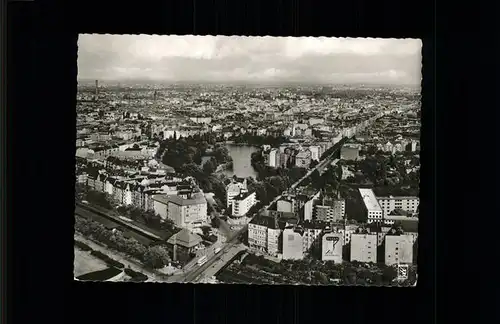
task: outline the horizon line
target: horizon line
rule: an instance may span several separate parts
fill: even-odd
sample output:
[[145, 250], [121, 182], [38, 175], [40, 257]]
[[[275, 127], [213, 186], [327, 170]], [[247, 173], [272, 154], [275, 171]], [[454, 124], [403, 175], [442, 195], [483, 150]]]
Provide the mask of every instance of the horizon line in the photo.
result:
[[312, 81], [308, 82], [291, 80], [289, 81], [266, 81], [262, 82], [243, 80], [221, 81], [195, 80], [157, 80], [135, 79], [110, 79], [88, 78], [77, 79], [77, 82], [93, 82], [97, 81], [107, 83], [152, 83], [169, 85], [182, 83], [180, 84], [200, 85], [204, 84], [225, 85], [237, 84], [252, 85], [278, 85], [282, 84], [313, 85], [323, 86], [334, 85], [351, 85], [382, 86], [403, 86], [420, 87], [422, 83], [387, 83], [365, 82], [330, 82]]

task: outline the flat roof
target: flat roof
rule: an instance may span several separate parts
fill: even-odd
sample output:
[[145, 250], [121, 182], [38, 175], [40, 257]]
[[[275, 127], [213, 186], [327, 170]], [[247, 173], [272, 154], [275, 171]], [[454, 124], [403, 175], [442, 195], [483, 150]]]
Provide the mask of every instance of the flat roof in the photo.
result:
[[359, 188], [359, 191], [362, 198], [364, 202], [366, 208], [370, 211], [379, 211], [381, 212], [382, 210], [372, 189], [363, 188]]
[[382, 200], [419, 200], [419, 197], [415, 196], [392, 196], [386, 197], [388, 196], [385, 196], [381, 197], [377, 197], [377, 199]]

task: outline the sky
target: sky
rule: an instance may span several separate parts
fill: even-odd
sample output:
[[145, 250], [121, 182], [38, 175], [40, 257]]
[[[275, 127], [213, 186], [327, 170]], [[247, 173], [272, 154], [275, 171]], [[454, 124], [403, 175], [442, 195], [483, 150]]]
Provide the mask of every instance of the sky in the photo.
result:
[[149, 80], [171, 82], [247, 82], [256, 83], [297, 82], [325, 84], [372, 84], [419, 85], [421, 80], [421, 41], [417, 39], [332, 38], [322, 37], [255, 37], [233, 36], [194, 36], [128, 35], [99, 35], [83, 34], [79, 36], [78, 63], [78, 76], [79, 80], [92, 79], [114, 81]]

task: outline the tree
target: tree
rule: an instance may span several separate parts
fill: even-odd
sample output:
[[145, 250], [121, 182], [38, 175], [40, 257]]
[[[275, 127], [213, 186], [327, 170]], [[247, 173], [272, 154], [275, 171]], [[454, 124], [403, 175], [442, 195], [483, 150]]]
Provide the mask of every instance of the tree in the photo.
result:
[[325, 183], [324, 182], [324, 178], [322, 177], [317, 169], [315, 169], [311, 174], [311, 180], [313, 187], [317, 189], [321, 189], [324, 188]]
[[383, 270], [382, 275], [382, 279], [384, 283], [389, 283], [393, 281], [396, 278], [397, 274], [397, 270], [393, 267], [385, 267]]
[[214, 157], [211, 157], [210, 159], [203, 164], [203, 172], [208, 175], [214, 173], [217, 167], [217, 162]]
[[319, 163], [317, 160], [312, 160], [310, 164], [310, 168], [312, 169], [316, 167]]
[[154, 269], [162, 268], [166, 265], [171, 261], [170, 257], [168, 253], [163, 247], [159, 246], [154, 246], [149, 248], [146, 252], [144, 256], [144, 264]]

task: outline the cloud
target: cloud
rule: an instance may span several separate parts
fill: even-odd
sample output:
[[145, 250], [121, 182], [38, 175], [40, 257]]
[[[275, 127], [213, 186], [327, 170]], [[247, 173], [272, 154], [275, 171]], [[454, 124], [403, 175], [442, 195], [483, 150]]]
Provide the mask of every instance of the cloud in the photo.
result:
[[121, 79], [152, 79], [170, 81], [263, 81], [347, 82], [411, 83], [415, 84], [420, 82], [421, 59], [421, 41], [413, 39], [382, 39], [307, 37], [295, 38], [287, 37], [165, 36], [135, 35], [80, 35], [78, 64], [79, 70], [79, 78], [112, 80]]

